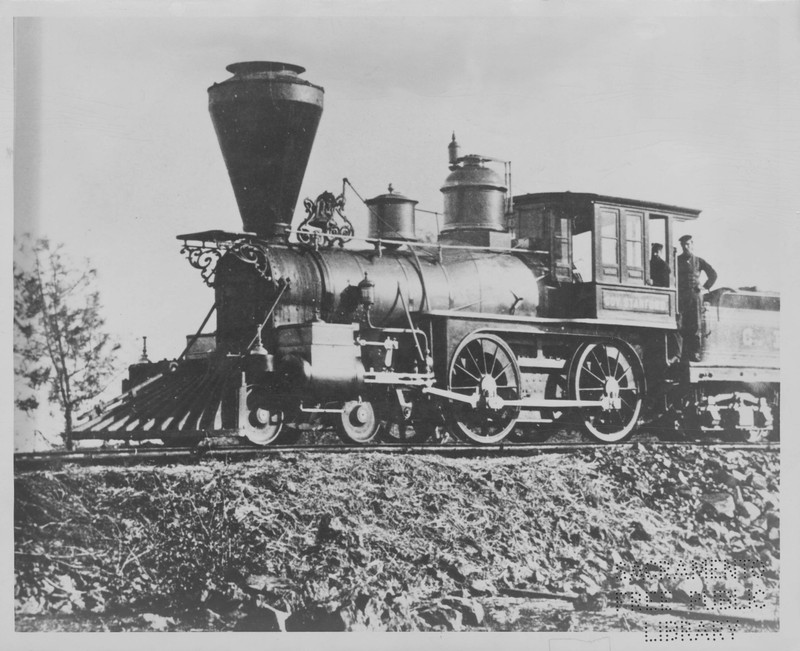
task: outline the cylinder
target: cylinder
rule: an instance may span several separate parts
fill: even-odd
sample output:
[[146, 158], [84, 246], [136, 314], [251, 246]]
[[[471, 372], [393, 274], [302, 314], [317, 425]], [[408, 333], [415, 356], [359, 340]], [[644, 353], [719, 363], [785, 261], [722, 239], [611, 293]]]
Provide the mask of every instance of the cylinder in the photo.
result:
[[288, 393], [294, 393], [298, 395], [311, 394], [331, 399], [355, 399], [363, 389], [364, 375], [365, 371], [361, 359], [347, 358], [340, 360], [334, 360], [338, 363], [312, 363], [295, 353], [291, 353], [281, 357], [277, 367], [282, 389]]
[[477, 156], [466, 156], [460, 159], [462, 165], [455, 168], [447, 178], [441, 190], [444, 195], [444, 223], [441, 233], [463, 230], [478, 230], [505, 231], [505, 201], [506, 189], [499, 174], [484, 166], [481, 158]]
[[390, 185], [387, 193], [375, 197], [365, 202], [369, 209], [369, 239], [390, 239], [412, 241], [416, 241], [415, 222], [415, 206], [418, 202], [396, 192]]
[[276, 62], [243, 62], [229, 65], [227, 69], [234, 76], [209, 88], [209, 110], [231, 181], [245, 231], [268, 237], [285, 232], [291, 222], [323, 107], [324, 89], [297, 77], [306, 69], [296, 65]]

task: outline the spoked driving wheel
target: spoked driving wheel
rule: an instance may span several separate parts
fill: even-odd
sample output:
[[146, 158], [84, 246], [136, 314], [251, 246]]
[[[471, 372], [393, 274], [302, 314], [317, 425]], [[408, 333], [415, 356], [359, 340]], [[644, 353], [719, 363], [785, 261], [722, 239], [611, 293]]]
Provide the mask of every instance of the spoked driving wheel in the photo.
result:
[[569, 389], [571, 399], [599, 401], [601, 406], [581, 408], [581, 423], [584, 430], [592, 437], [602, 442], [612, 443], [624, 440], [633, 433], [641, 411], [643, 395], [643, 372], [638, 357], [629, 347], [610, 342], [583, 344], [576, 352], [571, 364], [569, 376]]
[[448, 429], [456, 438], [482, 444], [498, 443], [513, 431], [519, 415], [519, 408], [503, 406], [503, 400], [519, 400], [521, 383], [520, 372], [514, 353], [501, 338], [490, 334], [474, 334], [468, 336], [457, 348], [451, 362], [449, 374], [449, 390], [471, 399], [471, 403], [453, 400], [448, 415]]

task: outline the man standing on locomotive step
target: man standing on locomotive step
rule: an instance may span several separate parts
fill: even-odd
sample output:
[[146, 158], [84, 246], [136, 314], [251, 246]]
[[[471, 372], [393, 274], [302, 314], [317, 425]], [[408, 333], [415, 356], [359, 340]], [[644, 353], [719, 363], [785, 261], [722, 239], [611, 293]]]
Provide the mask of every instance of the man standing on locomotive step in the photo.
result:
[[[680, 316], [680, 332], [683, 338], [683, 356], [690, 361], [699, 361], [702, 300], [703, 293], [715, 284], [717, 277], [717, 272], [705, 260], [694, 254], [692, 236], [684, 235], [679, 240], [683, 252], [677, 257], [678, 279], [678, 304]], [[701, 285], [700, 278], [701, 272], [706, 275], [706, 282]]]

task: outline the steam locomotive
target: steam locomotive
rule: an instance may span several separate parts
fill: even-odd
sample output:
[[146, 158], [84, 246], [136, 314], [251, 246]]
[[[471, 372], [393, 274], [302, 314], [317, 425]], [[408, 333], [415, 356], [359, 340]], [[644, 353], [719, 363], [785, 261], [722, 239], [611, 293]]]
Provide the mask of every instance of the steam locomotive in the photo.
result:
[[324, 89], [301, 78], [303, 67], [275, 62], [244, 62], [227, 66], [234, 76], [209, 88], [209, 108], [242, 217], [244, 232], [209, 231], [180, 235], [182, 251], [215, 293], [216, 333], [193, 335], [179, 359], [132, 364], [121, 396], [93, 410], [73, 433], [73, 439], [162, 439], [166, 444], [230, 434], [260, 446], [292, 441], [303, 427], [322, 422], [334, 425], [344, 440], [365, 445], [377, 438], [406, 443], [423, 442], [441, 426], [458, 439], [483, 445], [536, 438], [569, 423], [600, 442], [619, 443], [643, 426], [703, 432], [777, 432], [779, 402], [779, 295], [751, 290], [720, 289], [706, 295], [700, 361], [675, 360], [679, 296], [673, 273], [667, 287], [653, 285], [646, 254], [657, 241], [670, 252], [678, 227], [699, 217], [699, 210], [615, 197], [570, 192], [511, 195], [509, 163], [501, 176], [496, 159], [461, 152], [454, 134], [449, 145], [449, 173], [441, 189], [444, 197], [443, 226], [435, 242], [419, 241], [415, 225], [416, 201], [393, 190], [365, 201], [370, 216], [368, 237], [358, 240], [345, 211], [346, 178], [341, 195], [328, 192], [304, 201], [305, 217], [293, 230], [291, 224], [323, 106]]

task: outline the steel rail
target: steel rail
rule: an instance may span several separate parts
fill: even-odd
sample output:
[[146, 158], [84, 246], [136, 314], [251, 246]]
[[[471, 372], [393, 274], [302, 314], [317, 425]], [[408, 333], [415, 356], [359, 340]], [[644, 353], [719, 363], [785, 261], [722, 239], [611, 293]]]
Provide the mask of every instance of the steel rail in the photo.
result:
[[548, 443], [544, 442], [482, 445], [452, 444], [409, 445], [399, 444], [360, 445], [338, 444], [277, 445], [265, 447], [228, 446], [220, 447], [201, 447], [195, 446], [164, 448], [88, 449], [73, 451], [52, 451], [14, 454], [15, 471], [23, 471], [58, 468], [67, 465], [92, 465], [193, 464], [208, 460], [235, 462], [297, 454], [349, 454], [353, 453], [423, 455], [457, 458], [538, 456], [544, 454], [562, 454], [600, 449], [632, 448], [636, 446], [659, 448], [707, 448], [730, 451], [755, 451], [780, 452], [780, 443], [629, 442], [616, 444], [594, 443]]

